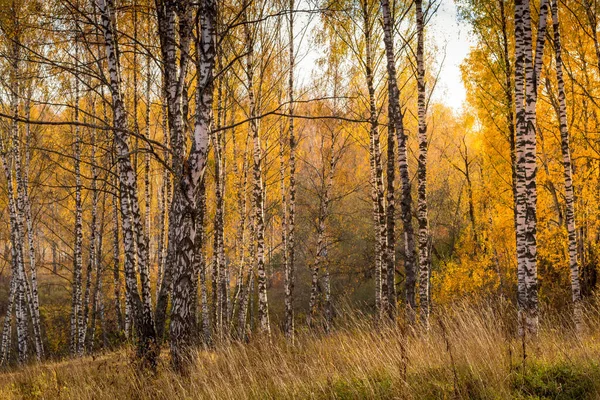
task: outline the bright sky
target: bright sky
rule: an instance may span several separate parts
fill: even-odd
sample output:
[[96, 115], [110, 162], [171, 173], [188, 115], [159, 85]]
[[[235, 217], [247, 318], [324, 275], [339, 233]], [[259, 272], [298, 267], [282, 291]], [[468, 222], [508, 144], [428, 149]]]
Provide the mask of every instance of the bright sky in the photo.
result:
[[460, 65], [468, 54], [471, 46], [474, 42], [469, 32], [469, 28], [466, 24], [459, 25], [456, 6], [453, 0], [441, 0], [440, 8], [428, 24], [427, 39], [433, 42], [439, 49], [438, 63], [443, 63], [438, 82], [433, 95], [434, 100], [445, 104], [451, 107], [456, 111], [460, 110], [466, 98], [466, 92], [461, 78]]
[[[426, 52], [429, 45], [437, 47], [435, 54], [437, 67], [442, 66], [437, 84], [433, 94], [433, 101], [443, 103], [457, 111], [461, 110], [466, 97], [466, 92], [461, 78], [460, 65], [469, 52], [474, 40], [470, 37], [469, 28], [466, 24], [459, 25], [456, 6], [453, 0], [440, 0], [440, 6], [435, 14], [426, 27]], [[310, 47], [310, 35], [305, 35], [301, 41], [299, 32], [296, 32], [296, 40], [302, 44], [296, 43], [298, 54], [296, 74], [297, 72], [298, 87], [310, 81], [315, 61], [319, 55], [315, 49]], [[296, 27], [305, 27], [309, 24], [308, 30], [319, 20], [313, 15], [311, 19], [305, 14], [298, 17]], [[306, 6], [306, 2], [302, 1], [301, 5]]]

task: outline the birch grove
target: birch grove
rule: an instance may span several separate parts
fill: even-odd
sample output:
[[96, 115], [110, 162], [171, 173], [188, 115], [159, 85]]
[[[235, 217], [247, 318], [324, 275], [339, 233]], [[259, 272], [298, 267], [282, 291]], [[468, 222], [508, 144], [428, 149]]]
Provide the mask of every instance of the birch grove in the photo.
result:
[[[69, 357], [78, 358], [131, 349], [136, 369], [157, 371], [166, 363], [177, 373], [192, 377], [201, 361], [235, 344], [282, 342], [294, 353], [307, 337], [329, 340], [358, 320], [378, 332], [398, 332], [406, 369], [411, 339], [446, 331], [440, 320], [458, 306], [488, 307], [501, 323], [507, 343], [520, 342], [524, 360], [556, 316], [568, 315], [579, 339], [594, 330], [592, 312], [600, 262], [597, 240], [600, 235], [599, 115], [600, 59], [595, 2], [564, 3], [556, 0], [430, 1], [347, 0], [342, 2], [173, 0], [88, 0], [68, 1], [0, 0], [0, 214], [4, 216], [0, 225], [0, 364], [2, 368]], [[444, 24], [444, 6], [455, 10], [473, 43], [459, 66], [448, 67], [438, 33]], [[448, 83], [447, 69], [455, 67], [463, 81]], [[453, 337], [445, 337], [446, 352], [453, 353]]]

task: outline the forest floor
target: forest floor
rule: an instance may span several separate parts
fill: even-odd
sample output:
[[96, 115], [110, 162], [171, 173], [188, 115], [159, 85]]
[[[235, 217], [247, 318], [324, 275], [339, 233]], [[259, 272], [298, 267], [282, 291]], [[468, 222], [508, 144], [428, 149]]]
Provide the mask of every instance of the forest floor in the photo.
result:
[[430, 329], [426, 332], [398, 327], [376, 327], [366, 322], [367, 318], [354, 317], [329, 335], [299, 332], [293, 347], [276, 334], [268, 341], [255, 338], [249, 344], [229, 343], [217, 344], [213, 350], [198, 350], [196, 363], [187, 377], [181, 377], [168, 368], [168, 349], [164, 349], [161, 364], [155, 374], [141, 371], [134, 364], [131, 349], [124, 349], [92, 357], [33, 365], [0, 374], [0, 399], [204, 399], [404, 399], [600, 399], [600, 328], [597, 310], [587, 312], [587, 331], [577, 336], [562, 319], [545, 316], [538, 336], [531, 340], [520, 340], [504, 321], [514, 321], [514, 313], [503, 314], [486, 307], [455, 307], [432, 317]]

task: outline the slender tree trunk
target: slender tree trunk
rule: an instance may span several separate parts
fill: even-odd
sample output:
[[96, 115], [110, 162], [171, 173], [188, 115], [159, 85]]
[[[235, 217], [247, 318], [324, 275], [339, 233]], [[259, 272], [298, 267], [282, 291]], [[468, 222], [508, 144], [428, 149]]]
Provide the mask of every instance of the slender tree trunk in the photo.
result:
[[[257, 107], [255, 99], [254, 76], [254, 39], [249, 26], [244, 24], [247, 49], [246, 64], [246, 74], [249, 100], [250, 132], [253, 138], [253, 192], [256, 244], [257, 277], [258, 289], [258, 310], [259, 328], [261, 332], [270, 334], [270, 329], [268, 305], [267, 292], [267, 279], [265, 269], [265, 241], [264, 236], [265, 232], [263, 188], [262, 167], [261, 165], [263, 156], [259, 131], [258, 123], [256, 119], [257, 111]], [[246, 11], [244, 15], [247, 21]]]
[[[42, 341], [39, 311], [39, 303], [37, 287], [37, 272], [35, 250], [33, 240], [33, 226], [28, 197], [29, 138], [29, 124], [26, 124], [25, 143], [25, 165], [22, 164], [20, 134], [19, 125], [15, 117], [10, 127], [10, 133], [12, 144], [12, 163], [14, 168], [16, 188], [16, 197], [15, 220], [18, 237], [20, 256], [22, 262], [18, 265], [23, 268], [19, 270], [24, 293], [24, 301], [18, 300], [17, 309], [22, 314], [27, 306], [31, 320], [36, 357], [39, 362], [43, 357], [43, 345]], [[11, 86], [10, 107], [14, 116], [18, 117], [20, 108], [19, 99], [21, 91], [20, 78], [20, 70], [21, 66], [20, 59], [21, 37], [17, 34], [12, 40], [11, 68], [9, 76]], [[30, 285], [25, 268], [25, 239], [27, 229], [27, 234], [31, 280]], [[25, 94], [26, 100], [26, 117], [30, 116], [30, 94]], [[20, 331], [26, 334], [27, 325], [21, 325]], [[24, 313], [22, 319], [16, 318], [23, 324], [27, 324]]]
[[12, 335], [12, 315], [14, 310], [15, 296], [17, 283], [16, 260], [14, 248], [11, 249], [13, 254], [11, 258], [12, 271], [10, 281], [9, 294], [7, 304], [7, 309], [3, 325], [2, 335], [0, 347], [0, 365], [7, 365], [9, 361]]
[[[151, 231], [151, 208], [152, 204], [150, 171], [150, 149], [145, 149], [147, 150], [144, 155], [144, 198], [145, 212], [144, 216], [145, 236], [146, 247], [149, 254], [151, 253], [150, 233]], [[146, 57], [146, 66], [147, 70], [146, 85], [145, 135], [146, 141], [151, 139], [150, 121], [151, 105], [151, 85], [150, 62], [150, 54], [148, 53]], [[150, 285], [150, 279], [148, 279], [148, 285]], [[157, 279], [157, 287], [159, 281]], [[151, 291], [149, 287], [147, 291]], [[149, 256], [149, 264], [150, 262], [150, 255]], [[150, 275], [148, 271], [148, 276]]]
[[[83, 342], [85, 338], [85, 330], [82, 305], [82, 275], [83, 271], [82, 248], [83, 243], [82, 220], [82, 191], [81, 168], [81, 137], [79, 125], [76, 125], [74, 139], [74, 161], [75, 183], [75, 224], [74, 231], [75, 239], [73, 259], [72, 307], [71, 328], [71, 355], [76, 355], [81, 356], [83, 353]], [[80, 111], [79, 104], [79, 82], [77, 76], [75, 79], [75, 95], [74, 120], [78, 124]], [[75, 57], [78, 58], [78, 45], [76, 40], [75, 49]]]
[[[294, 326], [294, 309], [293, 305], [294, 297], [295, 275], [295, 268], [294, 264], [295, 256], [294, 249], [295, 239], [294, 235], [295, 231], [295, 199], [296, 195], [295, 178], [295, 150], [294, 119], [293, 115], [294, 111], [294, 72], [295, 64], [294, 41], [294, 16], [295, 0], [289, 0], [289, 24], [288, 28], [289, 40], [289, 61], [288, 84], [288, 101], [289, 145], [290, 149], [289, 164], [290, 170], [289, 193], [289, 203], [286, 208], [285, 182], [284, 173], [283, 157], [281, 157], [282, 161], [282, 184], [281, 182], [283, 215], [282, 224], [282, 240], [284, 244], [285, 295], [285, 312], [284, 331], [287, 338], [292, 341], [294, 340], [295, 327]], [[283, 137], [282, 140], [282, 149], [281, 151], [283, 155]]]
[[536, 156], [536, 123], [537, 81], [541, 67], [547, 10], [546, 0], [542, 0], [540, 7], [540, 22], [535, 63], [533, 59], [530, 6], [529, 0], [515, 0], [515, 49], [516, 54], [515, 69], [516, 137], [516, 214], [518, 285], [518, 294], [520, 312], [524, 314], [518, 321], [525, 320], [525, 331], [536, 335], [538, 326], [537, 263], [537, 212], [536, 208], [537, 196], [536, 177], [537, 173]]
[[382, 173], [379, 126], [377, 119], [376, 97], [373, 73], [372, 43], [371, 39], [373, 27], [369, 14], [368, 1], [362, 0], [363, 27], [365, 44], [365, 71], [369, 100], [369, 118], [370, 126], [369, 130], [370, 146], [371, 190], [376, 244], [375, 248], [376, 288], [376, 308], [379, 317], [390, 313], [388, 281], [387, 243], [386, 222]]
[[[93, 337], [95, 329], [95, 324], [97, 305], [97, 299], [98, 281], [100, 277], [98, 273], [100, 264], [97, 251], [98, 217], [98, 199], [99, 193], [97, 189], [97, 184], [98, 174], [96, 164], [96, 131], [93, 129], [91, 140], [91, 151], [90, 160], [92, 180], [91, 182], [92, 200], [92, 217], [90, 227], [89, 260], [88, 265], [86, 289], [84, 299], [84, 330], [86, 330], [88, 325], [87, 321], [88, 319], [90, 295], [92, 283], [92, 271], [96, 272], [96, 283], [94, 293], [92, 297], [92, 314], [90, 330], [91, 336], [88, 337], [86, 333], [84, 333], [87, 343], [85, 339], [81, 346], [85, 345], [89, 352], [93, 347]], [[95, 106], [93, 103], [91, 110], [95, 110]]]
[[425, 95], [426, 97], [425, 89], [424, 44], [424, 20], [422, 6], [422, 0], [416, 0], [417, 40], [417, 75], [418, 97], [418, 140], [419, 144], [418, 167], [417, 180], [418, 178], [418, 197], [417, 216], [419, 228], [418, 240], [419, 258], [419, 287], [420, 313], [421, 323], [427, 328], [429, 324], [429, 313], [430, 309], [429, 288], [430, 284], [429, 280], [431, 267], [430, 242], [427, 196], [427, 148], [428, 150], [426, 115], [427, 109]]
[[406, 278], [406, 304], [407, 318], [411, 323], [415, 321], [416, 299], [415, 300], [416, 264], [414, 229], [412, 225], [412, 201], [411, 186], [408, 162], [407, 143], [407, 137], [404, 127], [403, 116], [400, 105], [400, 93], [397, 82], [393, 36], [393, 22], [389, 4], [389, 0], [381, 0], [381, 5], [383, 18], [384, 40], [387, 63], [389, 94], [392, 112], [389, 118], [393, 121], [397, 137], [398, 155], [398, 166], [402, 185], [401, 206], [401, 214], [404, 230], [404, 246], [405, 252], [404, 259]]
[[[311, 276], [311, 287], [309, 303], [309, 311], [307, 315], [307, 325], [310, 327], [314, 327], [313, 319], [317, 317], [318, 311], [318, 298], [317, 300], [319, 289], [319, 269], [327, 251], [325, 247], [325, 224], [326, 214], [324, 203], [326, 199], [320, 199], [319, 212], [317, 231], [317, 248], [314, 262], [312, 267]], [[322, 196], [327, 196], [327, 194], [322, 194]]]
[[[114, 223], [113, 228], [113, 273], [114, 295], [114, 304], [117, 323], [119, 331], [124, 331], [125, 326], [121, 303], [121, 285], [120, 262], [119, 220], [118, 207], [118, 196], [115, 192], [112, 197], [113, 223]], [[115, 179], [114, 191], [119, 191], [119, 187], [116, 183], [116, 177]]]
[[[83, 322], [80, 333], [80, 341], [78, 344], [78, 353], [81, 357], [86, 347], [86, 338], [89, 343], [87, 336], [89, 313], [89, 308], [92, 283], [92, 273], [98, 270], [97, 247], [97, 242], [98, 220], [97, 216], [98, 210], [98, 198], [99, 194], [97, 188], [97, 183], [96, 150], [96, 133], [93, 129], [91, 141], [91, 163], [92, 180], [91, 184], [92, 198], [92, 214], [90, 228], [90, 233], [89, 256], [88, 265], [86, 273], [86, 282], [85, 291], [83, 299]], [[96, 325], [92, 325], [92, 331]], [[92, 110], [95, 108], [92, 104]]]
[[[29, 191], [30, 144], [31, 136], [30, 124], [26, 122], [25, 129], [25, 137], [24, 164], [22, 168], [22, 177], [21, 181], [20, 194], [24, 208], [23, 215], [26, 224], [31, 278], [31, 301], [30, 308], [32, 311], [32, 324], [37, 361], [41, 361], [44, 357], [44, 352], [41, 328], [37, 276], [37, 269], [33, 221]], [[25, 114], [28, 121], [31, 116], [31, 87], [26, 90]], [[16, 153], [15, 162], [16, 167], [20, 166], [20, 155]], [[14, 145], [17, 152], [19, 151], [19, 145]], [[17, 177], [18, 177], [20, 168], [17, 168]]]
[[[138, 356], [151, 368], [155, 367], [159, 351], [151, 306], [151, 300], [147, 291], [149, 278], [146, 274], [148, 265], [148, 253], [142, 236], [143, 230], [141, 222], [137, 192], [136, 176], [130, 158], [127, 128], [127, 117], [120, 85], [120, 67], [114, 25], [113, 0], [96, 0], [101, 16], [101, 24], [108, 66], [112, 99], [115, 142], [118, 160], [122, 221], [125, 250], [125, 272], [126, 292], [138, 337]], [[136, 251], [142, 289], [142, 296], [140, 297], [135, 269]]]
[[[323, 275], [324, 297], [324, 320], [325, 324], [324, 326], [325, 332], [330, 332], [332, 326], [333, 320], [333, 310], [331, 298], [331, 285], [329, 267], [329, 259], [325, 259], [323, 266], [324, 271]], [[325, 248], [328, 249], [328, 241], [326, 240], [325, 244]]]
[[566, 221], [568, 236], [569, 261], [571, 280], [571, 287], [574, 312], [573, 319], [578, 332], [582, 332], [583, 328], [583, 313], [581, 301], [581, 290], [579, 272], [579, 266], [577, 254], [577, 234], [575, 217], [575, 213], [572, 164], [570, 150], [569, 134], [567, 120], [567, 108], [562, 66], [562, 53], [558, 9], [558, 5], [556, 0], [552, 0], [551, 8], [552, 14], [554, 37], [554, 43], [556, 63], [556, 73], [558, 88], [558, 115], [561, 138], [561, 148], [563, 159], [565, 190], [566, 212]]
[[[168, 224], [166, 244], [164, 244], [165, 239], [162, 240], [163, 244], [162, 273], [156, 304], [156, 321], [157, 337], [161, 340], [163, 336], [169, 296], [172, 290], [173, 253], [174, 239], [173, 240], [174, 227], [171, 222], [173, 221], [172, 208], [172, 204], [173, 194], [171, 188], [171, 180], [169, 172], [166, 167], [163, 176], [163, 180], [164, 194], [163, 201], [165, 209], [165, 219], [168, 219]], [[166, 102], [163, 107], [164, 146], [171, 141], [168, 128], [168, 112]], [[168, 151], [165, 149], [165, 162], [173, 161], [168, 156]]]
[[[331, 310], [330, 293], [329, 272], [326, 266], [328, 254], [326, 230], [326, 224], [330, 214], [331, 202], [331, 194], [336, 167], [342, 152], [336, 153], [335, 144], [335, 132], [332, 130], [329, 152], [329, 161], [323, 160], [323, 165], [321, 173], [321, 191], [318, 193], [319, 203], [317, 233], [317, 249], [313, 266], [312, 271], [311, 291], [309, 305], [309, 312], [307, 315], [307, 323], [310, 327], [314, 326], [313, 319], [317, 316], [318, 310], [317, 296], [320, 289], [319, 282], [319, 270], [322, 265], [325, 270], [323, 300], [322, 305], [324, 309], [326, 329], [327, 331], [331, 323]], [[322, 136], [321, 149], [321, 154], [324, 154], [323, 147], [323, 142], [324, 138]], [[337, 97], [337, 86], [334, 86], [334, 98]]]
[[203, 246], [205, 238], [204, 222], [206, 210], [206, 194], [205, 184], [202, 180], [198, 192], [197, 206], [199, 209], [199, 214], [196, 221], [197, 227], [197, 232], [195, 246], [194, 262], [196, 265], [195, 270], [199, 271], [200, 287], [200, 299], [202, 318], [201, 326], [202, 342], [205, 346], [209, 346], [212, 342], [212, 337], [210, 321], [210, 312], [208, 302], [208, 293], [206, 283], [206, 263], [203, 251]]
[[[24, 305], [25, 295], [25, 280], [23, 250], [23, 243], [19, 225], [12, 172], [9, 167], [6, 150], [4, 148], [4, 143], [0, 142], [2, 147], [0, 150], [4, 172], [7, 182], [7, 188], [8, 204], [10, 224], [10, 231], [12, 247], [11, 253], [12, 257], [12, 267], [11, 286], [13, 286], [13, 299], [15, 311], [15, 315], [17, 338], [18, 361], [20, 365], [25, 362], [27, 358], [27, 330]], [[10, 336], [9, 335], [6, 344], [7, 358], [10, 351]], [[16, 129], [16, 119], [13, 123], [12, 129]], [[10, 332], [5, 330], [7, 336]]]
[[[215, 304], [216, 314], [215, 326], [219, 335], [225, 335], [228, 324], [228, 283], [225, 260], [224, 243], [224, 221], [225, 173], [224, 168], [225, 146], [224, 132], [222, 131], [211, 135], [215, 157], [215, 202], [214, 233], [214, 242], [213, 251], [215, 264], [216, 278], [216, 291], [217, 303]], [[215, 127], [220, 130], [224, 118], [226, 102], [223, 98], [223, 78], [219, 78], [217, 85], [217, 115]], [[219, 71], [223, 68], [219, 66]]]
[[[238, 231], [236, 241], [236, 247], [239, 251], [238, 270], [236, 297], [239, 304], [238, 309], [238, 317], [237, 336], [239, 340], [243, 340], [245, 335], [246, 322], [247, 294], [246, 285], [244, 285], [244, 277], [246, 270], [246, 240], [245, 236], [247, 220], [247, 194], [248, 172], [249, 167], [248, 154], [249, 141], [250, 135], [246, 135], [245, 143], [242, 162], [242, 169], [241, 174], [238, 173], [237, 162], [234, 162], [234, 174], [239, 177], [237, 188], [237, 197], [239, 220]], [[237, 147], [235, 141], [235, 135], [233, 135], [234, 160], [237, 160]], [[252, 238], [249, 245], [252, 246]]]
[[[246, 283], [243, 287], [241, 292], [240, 307], [238, 318], [238, 336], [241, 340], [245, 340], [250, 333], [252, 333], [253, 323], [253, 318], [254, 274], [256, 262], [256, 243], [255, 236], [256, 238], [255, 218], [252, 219], [249, 225], [249, 252], [248, 256], [249, 264]], [[247, 168], [249, 169], [249, 164]]]
[[395, 134], [394, 125], [390, 120], [388, 124], [387, 149], [387, 160], [386, 183], [387, 189], [386, 200], [386, 224], [387, 242], [388, 280], [388, 299], [392, 312], [396, 313], [396, 306], [397, 298], [395, 280], [396, 253], [395, 244], [395, 188], [394, 184], [395, 176], [395, 153], [394, 149], [395, 143], [394, 138]]

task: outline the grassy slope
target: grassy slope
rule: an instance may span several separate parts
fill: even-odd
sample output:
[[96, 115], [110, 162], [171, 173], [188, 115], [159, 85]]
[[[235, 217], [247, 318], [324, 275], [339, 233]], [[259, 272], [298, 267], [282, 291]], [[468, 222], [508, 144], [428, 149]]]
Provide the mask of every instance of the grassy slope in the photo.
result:
[[[307, 398], [330, 398], [351, 399], [360, 398], [453, 399], [525, 399], [600, 399], [600, 346], [598, 329], [591, 329], [579, 338], [561, 324], [547, 319], [537, 340], [526, 345], [527, 358], [523, 369], [522, 344], [506, 333], [501, 317], [484, 308], [477, 310], [462, 308], [446, 311], [442, 319], [434, 319], [428, 334], [421, 337], [413, 332], [405, 342], [399, 328], [376, 329], [357, 319], [329, 336], [319, 336], [300, 333], [296, 346], [288, 346], [282, 338], [274, 337], [271, 343], [255, 340], [249, 345], [223, 344], [210, 351], [199, 351], [197, 363], [188, 378], [182, 378], [168, 370], [166, 356], [156, 375], [140, 374], [131, 361], [131, 352], [124, 350], [100, 356], [32, 366], [0, 375], [0, 398], [89, 399], [163, 399], [224, 398], [228, 399]], [[588, 325], [598, 327], [597, 311]]]

